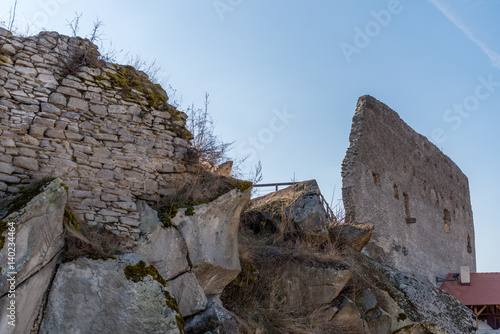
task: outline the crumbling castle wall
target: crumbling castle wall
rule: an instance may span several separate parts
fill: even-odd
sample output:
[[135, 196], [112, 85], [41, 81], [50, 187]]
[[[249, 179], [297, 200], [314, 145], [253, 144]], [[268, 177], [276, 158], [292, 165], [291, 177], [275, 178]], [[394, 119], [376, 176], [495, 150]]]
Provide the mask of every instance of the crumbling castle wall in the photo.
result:
[[359, 99], [350, 134], [350, 145], [342, 166], [343, 186], [343, 198], [347, 219], [359, 223], [366, 223], [375, 225], [371, 246], [372, 255], [378, 251], [382, 260], [400, 270], [407, 270], [420, 273], [435, 281], [435, 276], [445, 277], [449, 272], [458, 272], [461, 266], [469, 266], [473, 272], [476, 268], [473, 219], [468, 182], [467, 178], [452, 160], [444, 154], [426, 138], [413, 130], [392, 109], [370, 96], [364, 96]]
[[22, 186], [43, 178], [61, 176], [69, 189], [69, 203], [79, 215], [91, 224], [103, 223], [110, 230], [137, 238], [139, 219], [135, 203], [136, 198], [152, 200], [171, 191], [174, 184], [183, 180], [194, 167], [186, 161], [190, 134], [185, 128], [186, 116], [167, 103], [168, 98], [162, 88], [150, 82], [145, 74], [132, 68], [108, 63], [99, 63], [97, 48], [84, 39], [67, 37], [54, 32], [43, 32], [36, 36], [26, 38], [16, 37], [3, 29], [0, 32], [0, 198], [18, 191]]

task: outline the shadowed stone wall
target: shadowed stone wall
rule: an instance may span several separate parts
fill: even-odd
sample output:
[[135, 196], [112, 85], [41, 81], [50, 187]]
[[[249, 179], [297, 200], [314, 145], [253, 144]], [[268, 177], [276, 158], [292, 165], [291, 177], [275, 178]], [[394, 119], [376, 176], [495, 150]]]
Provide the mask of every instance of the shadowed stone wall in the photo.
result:
[[385, 262], [401, 270], [407, 270], [420, 273], [435, 281], [435, 276], [445, 277], [449, 272], [459, 272], [460, 266], [470, 266], [472, 273], [476, 269], [473, 216], [471, 206], [468, 179], [451, 159], [446, 156], [431, 142], [408, 126], [392, 109], [370, 96], [364, 96], [359, 99], [350, 134], [350, 145], [342, 166], [343, 186], [343, 199], [348, 219], [358, 223], [367, 223], [375, 226], [371, 244], [364, 248], [372, 253], [378, 253]]

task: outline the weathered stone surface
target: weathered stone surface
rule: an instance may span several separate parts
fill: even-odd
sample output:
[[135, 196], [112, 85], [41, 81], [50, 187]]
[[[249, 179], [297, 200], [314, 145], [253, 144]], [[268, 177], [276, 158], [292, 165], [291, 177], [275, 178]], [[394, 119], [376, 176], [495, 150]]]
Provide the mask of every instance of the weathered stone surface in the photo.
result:
[[27, 169], [27, 170], [36, 171], [40, 168], [39, 167], [37, 160], [33, 158], [24, 157], [18, 156], [19, 157], [14, 157], [13, 161], [13, 165]]
[[194, 207], [194, 215], [190, 216], [185, 215], [186, 209], [180, 209], [176, 217], [172, 218], [172, 222], [177, 228], [185, 240], [187, 245], [192, 266], [192, 270], [206, 294], [220, 294], [227, 284], [236, 278], [241, 269], [239, 261], [237, 235], [241, 211], [250, 199], [250, 189], [242, 193], [237, 189], [233, 189], [228, 193], [221, 196], [212, 202]]
[[207, 305], [207, 299], [194, 274], [188, 272], [168, 282], [167, 285], [171, 290], [173, 295], [176, 298], [182, 317], [188, 317], [205, 309]]
[[329, 231], [330, 239], [331, 241], [340, 245], [347, 245], [354, 248], [360, 252], [363, 248], [370, 240], [374, 227], [373, 225], [358, 224], [348, 223], [334, 223], [330, 226]]
[[160, 274], [167, 280], [169, 280], [174, 277], [189, 270], [189, 265], [187, 261], [187, 247], [183, 238], [175, 228], [165, 228], [162, 226], [157, 226], [149, 235], [139, 240], [136, 250], [136, 252], [142, 255], [150, 263], [154, 263]]
[[371, 287], [372, 292], [376, 296], [378, 305], [385, 313], [381, 312], [377, 314], [371, 312], [377, 312], [377, 308], [367, 313], [368, 321], [375, 321], [377, 328], [387, 325], [386, 312], [391, 317], [390, 333], [397, 332], [405, 328], [429, 328], [431, 333], [458, 333], [465, 334], [475, 332], [475, 317], [472, 311], [448, 294], [438, 289], [422, 275], [403, 272], [372, 260], [352, 249], [346, 251], [347, 258], [358, 275], [369, 282], [375, 282], [376, 286]]
[[[450, 272], [456, 272], [460, 266], [468, 265], [474, 272], [476, 267], [473, 219], [467, 178], [451, 159], [446, 156], [433, 144], [423, 136], [417, 133], [400, 118], [395, 111], [370, 96], [363, 96], [359, 100], [353, 120], [350, 138], [350, 145], [342, 166], [343, 186], [343, 198], [347, 218], [350, 222], [373, 224], [375, 227], [371, 241], [384, 250], [386, 263], [400, 269], [418, 272], [427, 275], [431, 281], [436, 276], [444, 277]], [[435, 245], [446, 244], [446, 252]]]
[[186, 334], [216, 333], [219, 334], [243, 334], [250, 333], [245, 326], [237, 316], [223, 307], [220, 302], [217, 296], [212, 296], [209, 300], [205, 311], [189, 319], [186, 323]]
[[338, 332], [345, 333], [371, 334], [367, 324], [362, 318], [360, 312], [355, 303], [348, 299], [346, 299], [342, 304], [339, 312], [335, 316], [331, 322], [332, 327], [336, 329]]
[[[65, 189], [60, 179], [56, 179], [38, 190], [25, 192], [15, 198], [3, 200], [0, 205], [0, 220], [7, 222], [13, 222], [15, 227], [15, 251], [16, 267], [12, 268], [8, 265], [10, 248], [7, 231], [1, 232], [5, 242], [0, 252], [0, 265], [3, 269], [0, 275], [0, 292], [3, 296], [0, 300], [0, 333], [29, 333], [33, 327], [36, 318], [43, 305], [43, 298], [52, 278], [64, 244], [62, 218], [67, 197]], [[15, 276], [16, 296], [16, 327], [8, 325], [7, 308], [11, 300], [7, 293], [10, 286], [7, 281], [10, 271], [18, 271]], [[26, 204], [12, 212], [15, 204], [27, 201]]]
[[150, 207], [146, 202], [142, 200], [138, 200], [136, 204], [138, 213], [140, 217], [140, 223], [139, 228], [143, 234], [148, 235], [152, 233], [157, 227], [163, 225], [159, 220], [157, 212]]
[[310, 180], [293, 185], [284, 189], [252, 200], [242, 216], [243, 221], [252, 228], [257, 234], [262, 230], [268, 230], [272, 232], [279, 230], [282, 225], [286, 235], [296, 235], [316, 239], [320, 241], [328, 240], [328, 234], [327, 227], [328, 223], [327, 215], [321, 201], [321, 194], [318, 186], [315, 180]]
[[[128, 333], [132, 334], [143, 333], [182, 333], [182, 328], [179, 328], [176, 320], [177, 312], [167, 306], [165, 292], [169, 290], [148, 275], [135, 282], [126, 278], [124, 271], [128, 265], [136, 265], [142, 258], [136, 254], [117, 255], [117, 259], [95, 260], [80, 258], [72, 262], [62, 264], [59, 268], [53, 283], [48, 299], [48, 306], [42, 322], [40, 330], [40, 334], [75, 333]], [[169, 304], [175, 300], [170, 299]]]
[[[168, 99], [160, 87], [151, 83], [146, 74], [134, 73], [134, 68], [108, 64], [102, 70], [81, 65], [72, 75], [65, 75], [68, 56], [80, 54], [83, 47], [91, 47], [82, 38], [62, 36], [54, 32], [42, 32], [35, 36], [21, 37], [8, 34], [0, 36], [0, 51], [5, 61], [0, 63], [1, 134], [0, 145], [0, 161], [16, 169], [8, 173], [0, 172], [0, 196], [12, 194], [30, 181], [48, 177], [59, 176], [68, 184], [69, 190], [88, 191], [92, 187], [97, 197], [103, 190], [121, 198], [116, 201], [97, 201], [93, 194], [88, 198], [68, 198], [69, 203], [79, 217], [88, 216], [91, 224], [104, 223], [115, 233], [130, 234], [135, 244], [140, 234], [133, 230], [137, 227], [136, 208], [129, 204], [139, 198], [157, 203], [161, 195], [173, 193], [174, 185], [193, 177], [190, 173], [198, 169], [196, 163], [183, 159], [189, 145], [186, 139], [191, 135], [185, 128], [185, 119], [177, 109], [167, 104]], [[114, 78], [104, 73], [115, 73], [127, 71], [127, 78], [138, 77], [142, 78], [129, 83], [132, 89], [126, 92], [114, 82]], [[104, 213], [118, 212], [121, 216], [111, 215], [102, 216], [96, 212], [103, 206], [109, 210]], [[37, 154], [26, 155], [21, 151], [26, 145]], [[73, 149], [74, 143], [86, 147], [89, 151]], [[24, 158], [36, 158], [36, 164]], [[151, 105], [151, 94], [156, 94]], [[3, 165], [2, 170], [10, 171]]]
[[[353, 273], [350, 267], [346, 264], [340, 263], [336, 265], [322, 266], [316, 266], [299, 263], [294, 263], [287, 267], [283, 268], [283, 279], [276, 284], [276, 293], [270, 293], [281, 299], [292, 307], [296, 307], [303, 308], [303, 307], [312, 308], [332, 302], [346, 286]], [[283, 297], [279, 296], [283, 293]]]

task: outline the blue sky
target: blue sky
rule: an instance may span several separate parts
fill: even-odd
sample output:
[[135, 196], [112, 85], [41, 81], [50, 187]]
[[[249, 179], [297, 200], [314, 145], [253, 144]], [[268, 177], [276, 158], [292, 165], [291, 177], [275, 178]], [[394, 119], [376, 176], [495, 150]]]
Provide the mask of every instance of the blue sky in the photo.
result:
[[[65, 22], [77, 12], [82, 13], [80, 36], [88, 33], [97, 16], [104, 22], [104, 38], [112, 41], [115, 48], [153, 60], [162, 66], [164, 76], [183, 98], [183, 107], [193, 103], [201, 107], [205, 91], [210, 93], [210, 111], [216, 121], [216, 132], [226, 141], [235, 141], [232, 154], [240, 157], [250, 154], [247, 167], [262, 161], [265, 182], [288, 182], [295, 176], [296, 180], [317, 179], [325, 197], [337, 203], [341, 197], [341, 164], [347, 148], [352, 117], [359, 96], [370, 94], [393, 108], [415, 130], [426, 136], [451, 157], [469, 178], [475, 222], [478, 271], [500, 271], [500, 262], [496, 256], [500, 251], [500, 225], [497, 220], [496, 208], [500, 186], [498, 145], [500, 138], [498, 129], [500, 97], [500, 3], [496, 1], [443, 0], [297, 1], [276, 0], [272, 2], [240, 0], [177, 1], [171, 0], [138, 2], [81, 0], [19, 0], [16, 24], [22, 27], [29, 21], [34, 32], [43, 28], [70, 34]], [[0, 18], [6, 19], [13, 0], [1, 0]]]

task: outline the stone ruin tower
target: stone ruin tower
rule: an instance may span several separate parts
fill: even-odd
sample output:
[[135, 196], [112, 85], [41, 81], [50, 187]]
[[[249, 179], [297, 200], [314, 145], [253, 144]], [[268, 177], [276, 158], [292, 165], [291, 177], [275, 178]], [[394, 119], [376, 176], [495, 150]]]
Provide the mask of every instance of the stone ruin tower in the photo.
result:
[[349, 147], [342, 166], [343, 186], [343, 198], [347, 219], [356, 223], [374, 224], [375, 228], [371, 241], [365, 248], [365, 252], [398, 269], [420, 273], [435, 282], [435, 276], [444, 277], [451, 272], [460, 272], [460, 266], [469, 266], [472, 273], [476, 271], [474, 228], [468, 180], [456, 164], [425, 137], [417, 133], [400, 118], [396, 112], [370, 95], [359, 98], [352, 124]]

